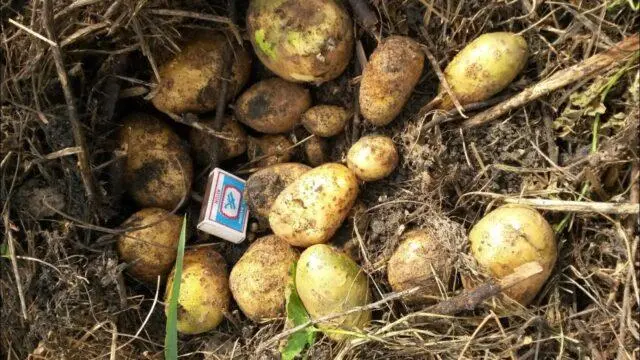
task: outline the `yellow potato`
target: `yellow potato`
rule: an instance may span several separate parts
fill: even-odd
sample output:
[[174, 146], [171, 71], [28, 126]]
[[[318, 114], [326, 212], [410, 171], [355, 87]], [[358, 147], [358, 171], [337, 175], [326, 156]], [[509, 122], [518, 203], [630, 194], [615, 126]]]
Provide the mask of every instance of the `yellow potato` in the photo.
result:
[[[213, 329], [219, 325], [224, 318], [224, 314], [229, 310], [230, 294], [226, 264], [222, 256], [210, 247], [201, 247], [188, 250], [184, 253], [180, 292], [178, 297], [177, 330], [184, 334], [199, 334]], [[165, 301], [167, 312], [169, 301], [172, 295], [172, 288], [175, 275], [175, 267], [171, 273], [167, 283]]]
[[308, 140], [303, 143], [302, 147], [307, 161], [311, 166], [316, 167], [325, 163], [329, 162], [329, 150], [327, 141], [323, 138], [315, 136]]
[[342, 132], [344, 129], [351, 114], [343, 107], [331, 105], [316, 105], [307, 110], [302, 116], [302, 125], [311, 133], [317, 136], [326, 137], [334, 136]]
[[469, 237], [472, 254], [481, 266], [485, 268], [489, 274], [497, 278], [502, 278], [512, 273], [519, 266], [532, 261], [538, 261], [544, 271], [512, 287], [503, 293], [524, 305], [529, 304], [540, 290], [551, 273], [557, 258], [557, 248], [553, 230], [549, 224], [539, 212], [532, 208], [520, 205], [505, 205], [491, 212], [482, 218], [471, 230]]
[[176, 255], [178, 242], [182, 226], [182, 221], [181, 217], [159, 208], [146, 208], [137, 212], [130, 217], [120, 226], [124, 229], [136, 229], [119, 235], [117, 242], [117, 248], [120, 259], [129, 264], [127, 270], [129, 274], [138, 279], [151, 284], [155, 284], [158, 276], [165, 276], [172, 268]]
[[250, 57], [242, 47], [238, 46], [234, 39], [228, 39], [221, 34], [207, 31], [194, 35], [183, 47], [181, 52], [177, 54], [169, 61], [159, 67], [160, 82], [155, 95], [151, 101], [158, 110], [165, 112], [178, 114], [187, 112], [200, 113], [213, 110], [217, 104], [222, 75], [225, 52], [232, 52], [229, 58], [233, 61], [231, 71], [232, 75], [227, 94], [227, 100], [234, 98], [246, 83], [249, 77], [251, 65]]
[[371, 56], [363, 72], [360, 84], [359, 102], [362, 115], [371, 123], [377, 126], [382, 126], [391, 122], [401, 111], [419, 80], [424, 66], [424, 56], [418, 43], [408, 37], [398, 36], [390, 36], [381, 42]]
[[123, 151], [128, 152], [130, 148], [133, 154], [141, 149], [159, 149], [172, 148], [181, 143], [179, 136], [174, 132], [169, 124], [149, 114], [136, 112], [128, 115], [123, 120], [123, 125], [119, 133], [119, 140], [120, 146]]
[[[205, 166], [211, 162], [212, 154], [214, 147], [213, 143], [220, 140], [219, 149], [219, 160], [224, 161], [243, 154], [247, 149], [247, 135], [243, 127], [231, 117], [225, 117], [221, 131], [227, 139], [220, 139], [203, 131], [192, 128], [190, 131], [189, 137], [195, 159], [200, 165]], [[204, 118], [201, 123], [213, 128], [214, 118]]]
[[[444, 71], [448, 83], [459, 101], [463, 105], [487, 100], [507, 87], [523, 69], [527, 61], [528, 49], [525, 39], [519, 35], [507, 32], [495, 32], [481, 35], [470, 43], [458, 53]], [[438, 107], [444, 110], [454, 109], [454, 104], [443, 88], [439, 92], [443, 99]]]
[[276, 199], [269, 214], [269, 223], [274, 233], [294, 246], [304, 247], [327, 242], [336, 231], [347, 216], [358, 195], [358, 184], [357, 179], [351, 171], [343, 165], [335, 163], [327, 163], [308, 171], [283, 190]]
[[273, 235], [269, 235], [256, 240], [243, 255], [233, 268], [230, 275], [229, 284], [233, 296], [243, 313], [252, 320], [257, 322], [278, 317], [284, 315], [285, 297], [285, 290], [289, 277], [289, 270], [297, 260], [299, 255], [297, 251], [284, 241]]
[[353, 46], [353, 34], [351, 18], [339, 1], [331, 0], [251, 0], [247, 14], [247, 31], [257, 56], [265, 66], [282, 78], [291, 81], [321, 83], [338, 77], [345, 69], [351, 58]]
[[299, 123], [301, 116], [311, 105], [311, 99], [309, 91], [300, 85], [285, 81], [278, 78], [271, 78], [257, 83], [244, 92], [238, 99], [235, 106], [235, 115], [239, 121], [259, 132], [270, 134], [276, 134], [290, 131]]
[[[371, 298], [366, 275], [353, 260], [343, 253], [325, 244], [318, 244], [307, 248], [301, 255], [296, 268], [296, 289], [305, 307], [312, 319], [317, 319], [327, 315], [345, 312], [355, 307], [366, 305]], [[318, 324], [319, 328], [330, 338], [336, 341], [346, 340], [349, 336], [330, 331], [339, 329], [357, 332], [369, 324], [371, 317], [371, 310], [365, 310], [340, 317]]]
[[253, 162], [252, 167], [264, 167], [287, 162], [291, 159], [293, 152], [292, 146], [294, 145], [285, 135], [266, 135], [259, 138], [248, 136], [248, 149], [247, 151], [249, 160]]
[[393, 172], [397, 166], [399, 161], [398, 153], [393, 142], [389, 137], [378, 135], [372, 135], [360, 138], [349, 150], [347, 154], [347, 162], [348, 166], [356, 175], [360, 180], [367, 181], [375, 181], [384, 178]]

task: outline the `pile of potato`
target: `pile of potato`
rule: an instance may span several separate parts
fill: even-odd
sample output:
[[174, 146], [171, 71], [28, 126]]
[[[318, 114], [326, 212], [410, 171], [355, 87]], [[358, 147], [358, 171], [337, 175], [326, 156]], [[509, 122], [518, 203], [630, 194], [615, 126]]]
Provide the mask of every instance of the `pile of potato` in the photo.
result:
[[[142, 208], [125, 222], [116, 247], [131, 277], [152, 284], [168, 275], [166, 298], [171, 296], [176, 251], [182, 220], [175, 214], [190, 198], [194, 167], [191, 154], [200, 168], [209, 165], [216, 140], [221, 161], [244, 156], [253, 172], [247, 179], [245, 196], [252, 217], [265, 235], [255, 240], [229, 272], [226, 260], [209, 245], [186, 249], [179, 296], [178, 331], [192, 335], [216, 328], [231, 307], [231, 297], [248, 319], [259, 322], [284, 316], [285, 288], [294, 275], [297, 291], [310, 316], [315, 319], [365, 305], [372, 301], [367, 274], [345, 251], [330, 242], [353, 211], [363, 183], [389, 178], [400, 162], [400, 155], [391, 137], [373, 133], [362, 137], [349, 148], [344, 159], [330, 159], [326, 141], [342, 134], [354, 111], [330, 104], [314, 104], [309, 87], [339, 77], [351, 60], [353, 45], [352, 20], [340, 1], [300, 1], [252, 0], [248, 9], [247, 30], [256, 57], [278, 77], [262, 79], [248, 87], [252, 57], [247, 50], [219, 33], [202, 33], [187, 40], [181, 51], [158, 69], [161, 77], [151, 103], [161, 112], [179, 116], [185, 113], [200, 114], [200, 123], [213, 125], [225, 57], [233, 59], [228, 101], [233, 101], [233, 113], [224, 118], [222, 139], [192, 128], [186, 143], [174, 130], [175, 126], [160, 115], [133, 113], [123, 119], [118, 143], [126, 155], [125, 178], [129, 195]], [[472, 254], [491, 277], [503, 278], [524, 262], [538, 260], [545, 271], [507, 291], [506, 295], [523, 304], [530, 303], [550, 274], [556, 259], [556, 244], [550, 226], [538, 212], [527, 207], [506, 206], [493, 211], [475, 225], [469, 235]], [[406, 36], [389, 36], [372, 53], [361, 77], [359, 96], [360, 112], [373, 126], [384, 126], [394, 120], [401, 112], [423, 72], [424, 58], [421, 45]], [[462, 105], [485, 100], [505, 88], [525, 66], [527, 47], [521, 36], [509, 33], [493, 33], [480, 36], [459, 53], [444, 70], [449, 85]], [[422, 291], [406, 300], [414, 304], [430, 304], [451, 291], [453, 259], [436, 237], [418, 228], [406, 232], [387, 266], [388, 281], [395, 292], [422, 285]], [[318, 325], [334, 341], [345, 338], [335, 328], [357, 331], [366, 327], [373, 314], [365, 309]], [[292, 133], [303, 128], [311, 137], [294, 145]], [[448, 94], [440, 91], [440, 108], [449, 110], [453, 106]], [[306, 164], [291, 161], [296, 158], [296, 145], [302, 148]], [[297, 261], [296, 274], [288, 274]]]

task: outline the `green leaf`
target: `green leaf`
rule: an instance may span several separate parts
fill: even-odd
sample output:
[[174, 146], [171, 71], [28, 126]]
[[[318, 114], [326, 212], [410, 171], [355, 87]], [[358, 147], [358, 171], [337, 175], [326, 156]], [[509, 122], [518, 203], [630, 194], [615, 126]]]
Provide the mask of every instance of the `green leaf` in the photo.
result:
[[177, 343], [177, 308], [180, 289], [182, 271], [182, 267], [186, 237], [186, 226], [187, 220], [185, 215], [179, 240], [175, 268], [174, 280], [172, 284], [171, 297], [169, 300], [169, 307], [167, 317], [165, 340], [165, 360], [175, 360], [178, 358]]
[[[285, 291], [286, 301], [287, 324], [294, 327], [307, 323], [310, 318], [296, 290], [295, 279], [296, 264], [293, 264], [290, 270], [289, 283]], [[317, 330], [315, 327], [309, 326], [290, 335], [287, 339], [286, 345], [281, 350], [282, 360], [292, 360], [304, 350], [307, 345], [310, 346], [315, 342], [315, 334]]]

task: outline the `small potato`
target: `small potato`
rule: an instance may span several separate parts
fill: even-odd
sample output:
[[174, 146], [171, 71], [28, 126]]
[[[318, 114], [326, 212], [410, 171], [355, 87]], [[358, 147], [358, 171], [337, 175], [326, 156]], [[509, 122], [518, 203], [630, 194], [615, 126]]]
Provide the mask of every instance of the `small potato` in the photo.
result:
[[303, 147], [304, 153], [308, 163], [309, 164], [314, 167], [316, 167], [330, 161], [328, 154], [329, 150], [327, 141], [323, 138], [317, 137], [319, 136], [314, 136], [308, 140], [303, 143]]
[[[371, 298], [366, 275], [354, 261], [345, 254], [325, 244], [318, 244], [307, 248], [301, 255], [296, 268], [296, 289], [305, 307], [312, 319], [317, 319], [327, 315], [345, 312], [355, 307], [366, 305]], [[345, 340], [350, 336], [329, 331], [339, 329], [358, 332], [371, 321], [371, 310], [365, 310], [340, 317], [318, 324], [319, 328], [330, 338], [335, 341]]]
[[265, 167], [281, 163], [285, 163], [291, 159], [293, 152], [292, 148], [294, 144], [285, 135], [266, 135], [259, 138], [248, 136], [248, 157], [254, 167]]
[[317, 136], [324, 137], [329, 137], [337, 135], [343, 131], [349, 118], [350, 114], [345, 108], [339, 106], [329, 105], [316, 105], [307, 110], [302, 116], [302, 124], [309, 132]]
[[244, 254], [232, 269], [229, 281], [231, 292], [238, 305], [244, 314], [253, 321], [257, 322], [278, 317], [284, 315], [285, 297], [285, 290], [289, 277], [289, 270], [296, 262], [299, 256], [297, 251], [284, 241], [273, 235], [269, 235], [256, 240]]
[[371, 55], [368, 63], [364, 69], [360, 85], [359, 102], [362, 115], [372, 124], [378, 126], [384, 126], [391, 122], [401, 111], [419, 80], [424, 66], [424, 56], [418, 43], [408, 37], [398, 36], [390, 36], [382, 41]]
[[504, 291], [506, 295], [524, 305], [529, 304], [534, 298], [550, 275], [557, 258], [557, 248], [553, 230], [549, 224], [539, 212], [532, 208], [520, 205], [504, 205], [486, 215], [471, 229], [469, 236], [472, 254], [479, 264], [487, 270], [489, 274], [497, 278], [502, 278], [512, 273], [519, 266], [529, 262], [538, 261], [542, 267], [544, 271]]
[[157, 208], [146, 208], [137, 212], [130, 217], [120, 226], [124, 229], [131, 228], [140, 228], [121, 234], [117, 240], [117, 248], [120, 259], [130, 265], [126, 271], [134, 277], [150, 284], [155, 284], [158, 276], [165, 276], [171, 269], [175, 260], [179, 238], [182, 226], [182, 218], [163, 209]]
[[252, 0], [247, 11], [247, 30], [256, 54], [264, 65], [279, 76], [289, 81], [321, 83], [338, 77], [345, 69], [351, 58], [353, 46], [353, 31], [351, 19], [339, 1], [333, 0]]
[[[519, 35], [507, 32], [495, 32], [481, 35], [470, 43], [457, 54], [443, 72], [448, 83], [459, 101], [463, 105], [487, 100], [507, 87], [523, 69], [527, 61], [528, 49], [525, 39]], [[438, 107], [444, 110], [450, 110], [454, 108], [453, 102], [446, 92], [441, 88], [439, 92], [443, 100]]]
[[161, 80], [157, 88], [157, 92], [151, 101], [158, 110], [168, 113], [180, 114], [187, 112], [200, 113], [214, 110], [218, 100], [218, 95], [223, 74], [223, 67], [225, 52], [230, 52], [229, 57], [233, 62], [231, 70], [232, 80], [229, 85], [227, 100], [234, 98], [246, 83], [249, 77], [251, 65], [250, 57], [244, 49], [236, 44], [235, 39], [228, 39], [221, 34], [205, 31], [192, 38], [174, 58], [159, 67], [159, 73]]
[[347, 154], [347, 165], [356, 175], [360, 180], [367, 181], [375, 181], [384, 178], [393, 172], [397, 166], [399, 161], [398, 153], [393, 142], [389, 137], [378, 135], [373, 135], [360, 138], [349, 150]]
[[327, 242], [333, 235], [347, 216], [358, 195], [358, 182], [354, 174], [345, 166], [335, 163], [327, 163], [308, 171], [283, 190], [276, 199], [269, 214], [269, 222], [274, 234], [295, 246], [304, 247]]
[[[211, 162], [214, 147], [213, 143], [220, 140], [219, 156], [221, 161], [227, 160], [242, 154], [247, 150], [247, 135], [243, 127], [231, 117], [225, 117], [221, 131], [225, 137], [229, 139], [219, 139], [203, 131], [192, 128], [190, 131], [189, 137], [195, 159], [200, 165], [205, 166]], [[212, 127], [214, 122], [214, 118], [206, 118], [201, 121], [202, 124]]]
[[300, 85], [288, 82], [278, 78], [271, 78], [254, 84], [239, 97], [235, 106], [235, 116], [241, 122], [257, 131], [268, 134], [276, 134], [290, 131], [299, 123], [301, 116], [311, 105], [311, 99], [309, 91]]
[[[226, 264], [222, 256], [210, 247], [193, 248], [184, 252], [180, 292], [178, 297], [177, 330], [184, 334], [199, 334], [213, 329], [221, 323], [224, 317], [224, 313], [228, 311], [230, 300], [230, 294]], [[172, 288], [175, 275], [175, 267], [171, 273], [167, 283], [165, 300], [166, 306], [165, 311], [168, 312], [168, 305], [172, 295]]]

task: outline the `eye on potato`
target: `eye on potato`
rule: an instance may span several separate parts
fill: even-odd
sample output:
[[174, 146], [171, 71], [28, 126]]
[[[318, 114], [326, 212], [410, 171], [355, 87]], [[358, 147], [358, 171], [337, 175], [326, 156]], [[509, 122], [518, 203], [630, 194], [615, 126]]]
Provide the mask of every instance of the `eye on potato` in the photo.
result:
[[347, 165], [356, 175], [360, 180], [367, 181], [374, 181], [382, 179], [392, 173], [398, 165], [399, 159], [398, 153], [392, 140], [388, 136], [374, 135], [361, 137], [349, 150], [347, 154]]
[[253, 162], [253, 167], [264, 167], [287, 162], [291, 159], [293, 152], [293, 142], [283, 135], [266, 135], [261, 137], [248, 137], [248, 148], [247, 152], [249, 160]]
[[329, 150], [327, 141], [323, 138], [315, 136], [305, 141], [302, 145], [303, 151], [309, 165], [316, 167], [325, 163], [329, 162]]
[[[211, 162], [214, 147], [213, 143], [219, 140], [219, 159], [222, 161], [230, 159], [243, 154], [247, 149], [247, 135], [243, 127], [231, 117], [225, 117], [221, 131], [227, 139], [218, 138], [203, 131], [193, 128], [190, 129], [189, 137], [195, 159], [200, 165], [205, 166]], [[204, 118], [200, 123], [212, 127], [214, 122], [214, 118]]]
[[343, 131], [349, 118], [350, 114], [345, 108], [339, 106], [329, 105], [317, 105], [308, 109], [302, 116], [301, 124], [312, 134], [322, 137], [329, 137], [337, 135]]

